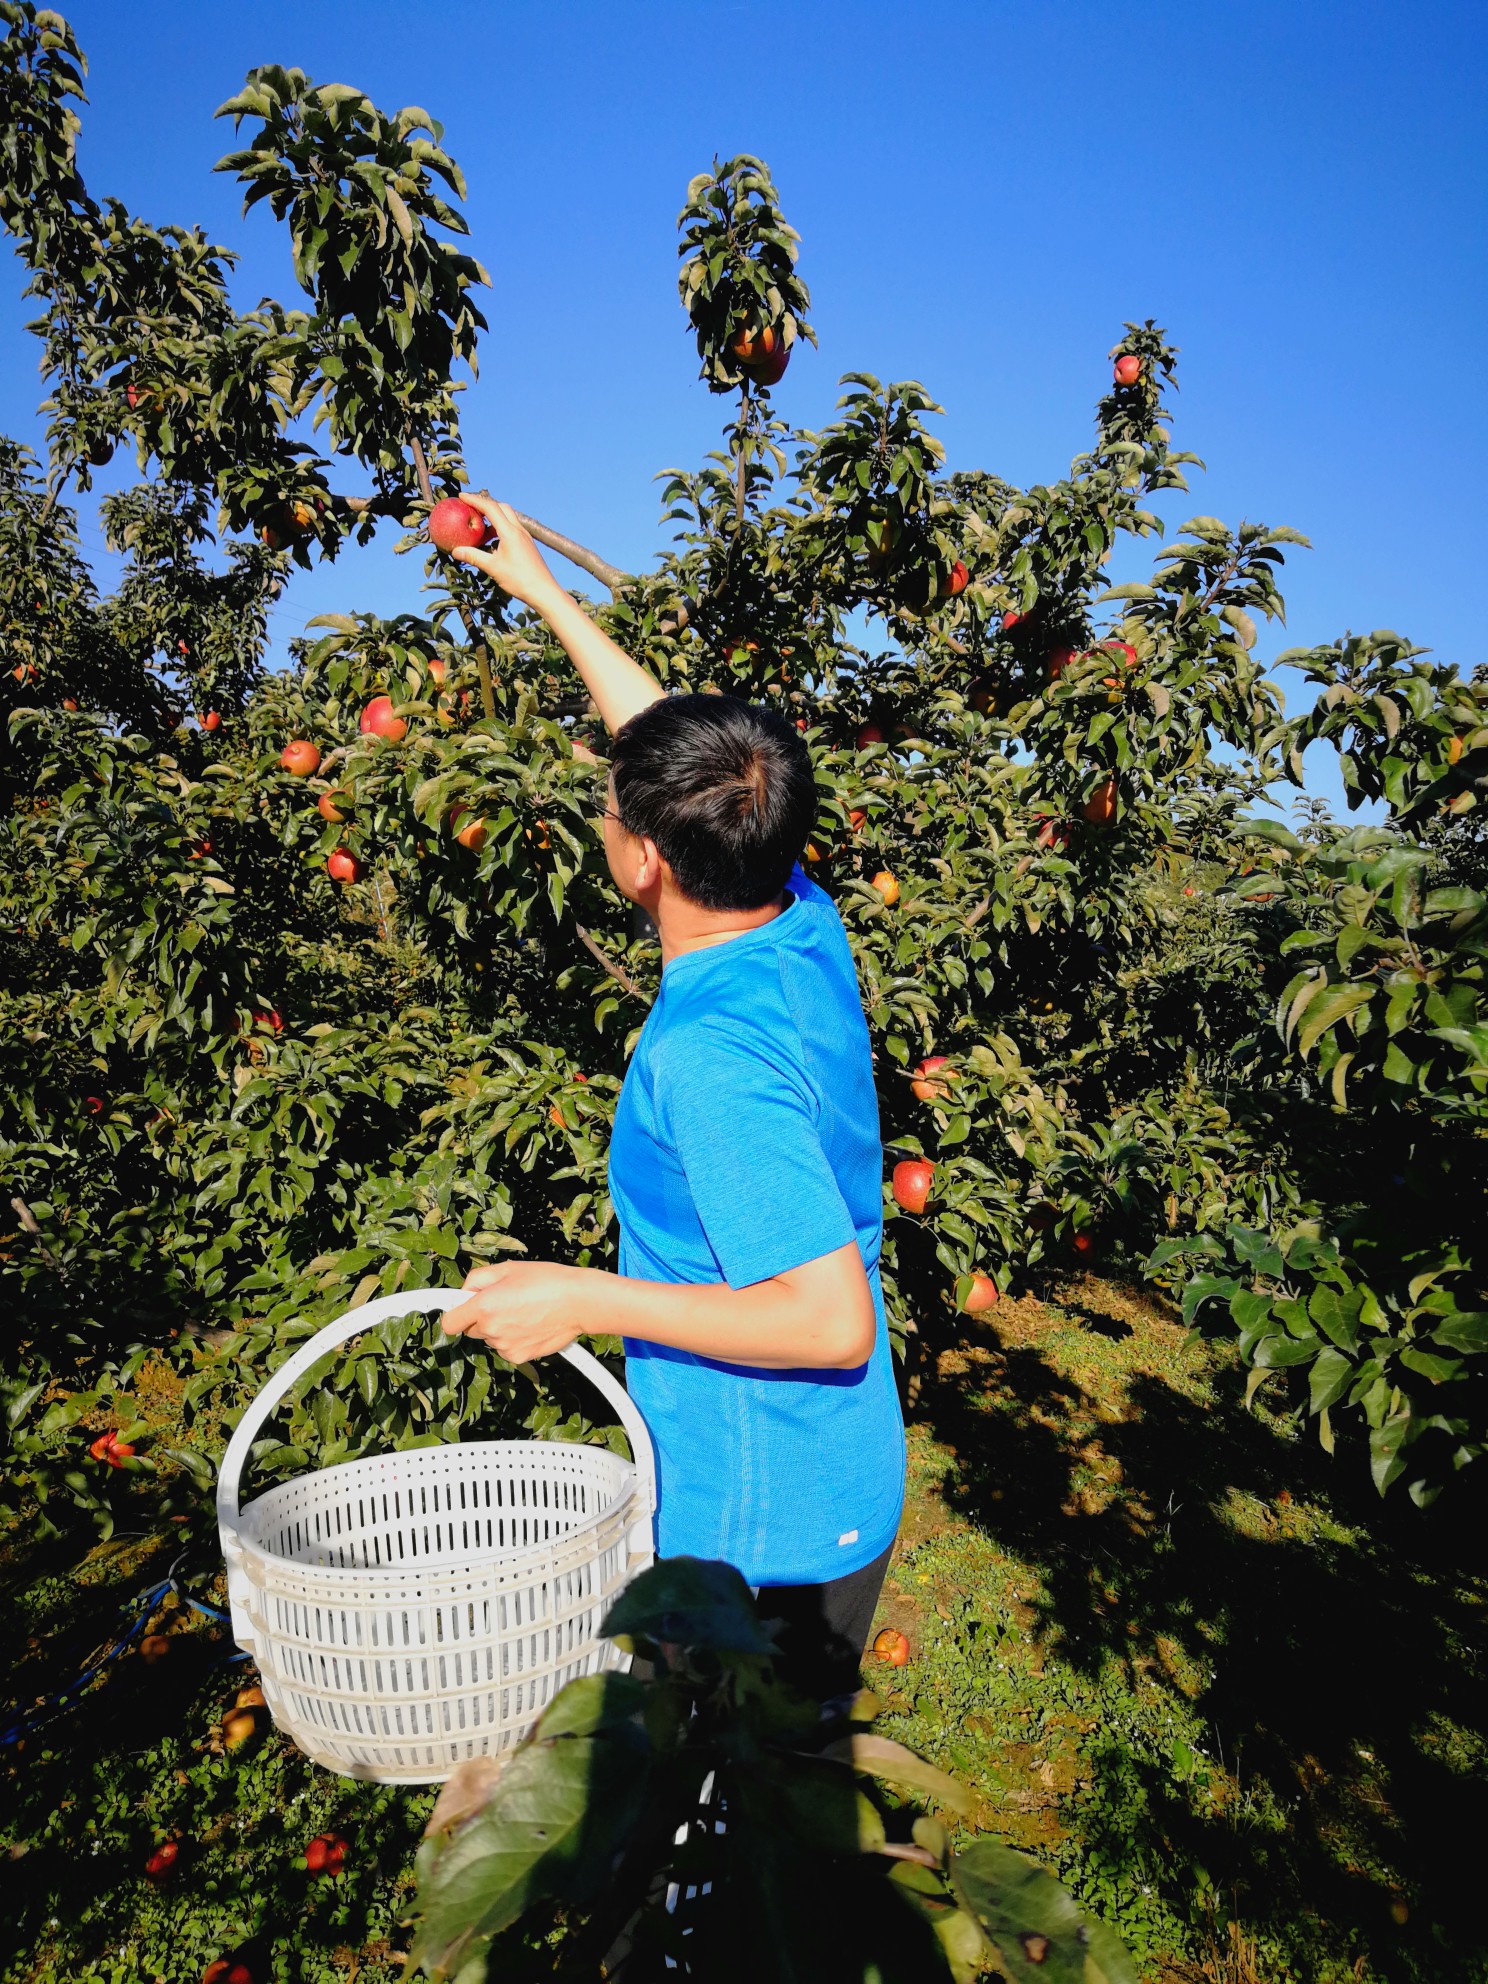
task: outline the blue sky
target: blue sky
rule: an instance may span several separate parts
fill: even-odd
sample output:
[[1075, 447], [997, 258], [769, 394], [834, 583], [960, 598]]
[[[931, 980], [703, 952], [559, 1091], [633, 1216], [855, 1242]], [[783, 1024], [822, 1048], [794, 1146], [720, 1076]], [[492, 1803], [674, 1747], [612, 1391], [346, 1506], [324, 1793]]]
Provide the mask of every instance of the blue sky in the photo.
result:
[[[209, 170], [232, 137], [210, 114], [255, 62], [278, 61], [434, 112], [469, 177], [473, 248], [493, 274], [480, 374], [462, 416], [476, 478], [623, 565], [643, 565], [661, 542], [655, 472], [695, 461], [715, 442], [722, 407], [702, 388], [675, 289], [675, 217], [689, 177], [717, 155], [752, 149], [768, 160], [798, 230], [822, 351], [802, 351], [776, 397], [783, 415], [809, 426], [827, 421], [844, 370], [922, 380], [943, 404], [949, 462], [1028, 482], [1059, 473], [1085, 444], [1122, 320], [1155, 317], [1182, 348], [1175, 439], [1210, 464], [1167, 521], [1198, 512], [1292, 524], [1314, 540], [1288, 567], [1289, 630], [1264, 634], [1262, 651], [1392, 625], [1468, 670], [1482, 657], [1476, 620], [1488, 539], [1488, 350], [1488, 11], [1480, 5], [1295, 4], [1266, 14], [1221, 0], [946, 4], [632, 5], [253, 0], [201, 5], [80, 0], [65, 6], [92, 64], [81, 158], [90, 184], [156, 221], [198, 222], [241, 255], [238, 300], [294, 295], [284, 238], [263, 209], [242, 222], [238, 188]], [[276, 611], [280, 644], [317, 611], [417, 606], [418, 569], [379, 546], [292, 583]], [[16, 265], [0, 260], [0, 426], [36, 438], [35, 348], [24, 334]], [[1316, 787], [1337, 797], [1337, 777], [1321, 764]]]

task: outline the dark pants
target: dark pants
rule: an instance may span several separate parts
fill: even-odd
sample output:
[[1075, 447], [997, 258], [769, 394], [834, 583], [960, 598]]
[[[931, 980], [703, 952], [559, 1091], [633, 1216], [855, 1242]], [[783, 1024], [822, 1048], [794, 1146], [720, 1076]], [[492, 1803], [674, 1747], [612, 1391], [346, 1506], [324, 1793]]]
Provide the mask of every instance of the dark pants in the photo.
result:
[[780, 1623], [779, 1642], [784, 1673], [800, 1691], [824, 1699], [852, 1692], [861, 1684], [860, 1664], [891, 1554], [892, 1545], [869, 1564], [842, 1577], [819, 1584], [761, 1586], [755, 1603], [761, 1620]]

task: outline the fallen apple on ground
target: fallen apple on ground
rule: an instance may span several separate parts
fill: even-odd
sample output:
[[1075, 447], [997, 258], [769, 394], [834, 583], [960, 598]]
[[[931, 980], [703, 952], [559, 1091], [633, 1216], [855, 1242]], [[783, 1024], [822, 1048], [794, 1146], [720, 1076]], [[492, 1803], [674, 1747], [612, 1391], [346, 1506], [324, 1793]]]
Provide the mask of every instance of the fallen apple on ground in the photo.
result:
[[895, 1667], [902, 1667], [907, 1664], [910, 1654], [910, 1644], [904, 1633], [895, 1628], [885, 1628], [874, 1638], [873, 1651], [877, 1657]]
[[338, 1833], [328, 1832], [316, 1836], [308, 1844], [305, 1850], [305, 1864], [307, 1869], [313, 1873], [334, 1877], [342, 1872], [347, 1846], [346, 1840]]

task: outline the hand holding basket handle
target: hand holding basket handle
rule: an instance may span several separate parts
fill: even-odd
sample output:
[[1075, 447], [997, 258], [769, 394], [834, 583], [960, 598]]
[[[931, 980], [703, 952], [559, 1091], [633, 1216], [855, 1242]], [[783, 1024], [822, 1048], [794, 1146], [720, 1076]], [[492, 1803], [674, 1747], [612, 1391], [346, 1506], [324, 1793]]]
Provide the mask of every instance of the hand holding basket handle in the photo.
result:
[[599, 1636], [599, 1622], [625, 1583], [651, 1560], [658, 1479], [646, 1422], [604, 1366], [573, 1342], [557, 1352], [596, 1388], [630, 1436], [633, 1463], [603, 1449], [550, 1440], [458, 1440], [353, 1460], [278, 1484], [243, 1508], [239, 1489], [254, 1441], [291, 1386], [341, 1343], [398, 1315], [444, 1311], [469, 1301], [464, 1289], [431, 1288], [365, 1302], [329, 1323], [283, 1363], [242, 1416], [222, 1459], [215, 1499], [235, 1640], [258, 1659], [272, 1715], [314, 1759], [349, 1776], [425, 1784], [443, 1779], [461, 1757], [507, 1748], [567, 1677], [623, 1664], [623, 1655]]

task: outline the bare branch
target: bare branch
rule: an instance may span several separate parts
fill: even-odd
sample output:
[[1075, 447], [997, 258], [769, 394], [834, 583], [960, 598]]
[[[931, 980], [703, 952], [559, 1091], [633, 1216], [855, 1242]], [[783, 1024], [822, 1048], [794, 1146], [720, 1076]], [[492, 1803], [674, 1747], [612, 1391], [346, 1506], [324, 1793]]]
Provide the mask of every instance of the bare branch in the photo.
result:
[[27, 1203], [20, 1196], [14, 1196], [10, 1202], [24, 1229], [38, 1240], [38, 1250], [44, 1259], [62, 1278], [66, 1279], [66, 1272], [61, 1263], [47, 1246], [41, 1236], [41, 1229]]
[[587, 928], [581, 924], [576, 923], [575, 928], [580, 940], [606, 972], [614, 978], [628, 993], [644, 1001], [646, 995], [624, 968], [608, 957], [593, 938]]
[[562, 533], [552, 529], [527, 514], [517, 511], [518, 520], [536, 541], [561, 555], [601, 583], [615, 596], [630, 581], [632, 575], [614, 566], [594, 552]]

